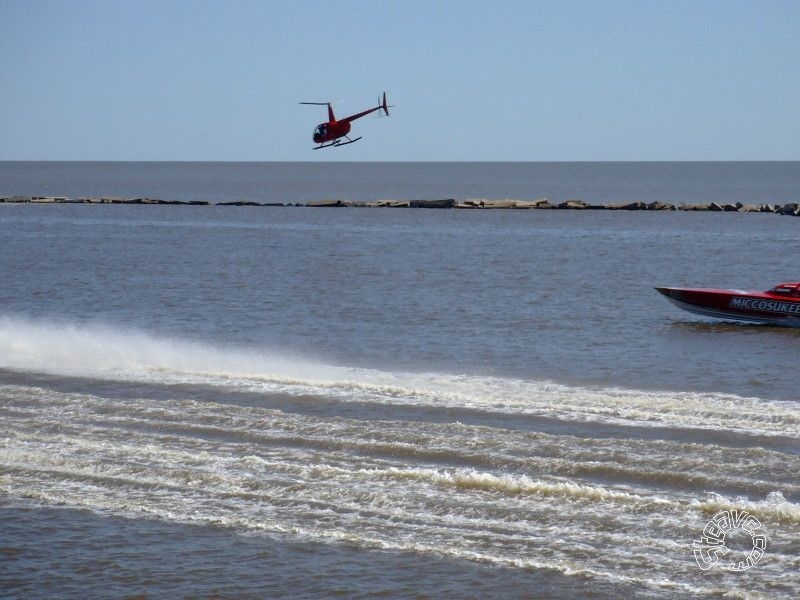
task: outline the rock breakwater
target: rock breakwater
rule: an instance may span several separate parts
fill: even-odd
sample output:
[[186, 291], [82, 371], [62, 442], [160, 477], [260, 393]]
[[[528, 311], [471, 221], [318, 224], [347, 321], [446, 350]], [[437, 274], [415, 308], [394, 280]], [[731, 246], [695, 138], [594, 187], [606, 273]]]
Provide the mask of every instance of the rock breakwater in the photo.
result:
[[490, 199], [470, 198], [459, 200], [453, 198], [435, 199], [382, 199], [370, 201], [333, 199], [316, 199], [303, 202], [260, 202], [248, 200], [235, 200], [215, 202], [203, 200], [165, 200], [141, 197], [132, 199], [112, 196], [72, 198], [61, 196], [0, 196], [0, 204], [95, 204], [225, 206], [274, 207], [298, 206], [307, 207], [413, 208], [479, 210], [521, 210], [609, 210], [717, 212], [766, 213], [795, 216], [800, 216], [800, 203], [770, 204], [754, 204], [713, 202], [690, 204], [675, 204], [664, 201], [623, 201], [605, 204], [592, 204], [579, 199], [571, 199], [555, 202], [545, 198], [531, 200], [509, 199]]

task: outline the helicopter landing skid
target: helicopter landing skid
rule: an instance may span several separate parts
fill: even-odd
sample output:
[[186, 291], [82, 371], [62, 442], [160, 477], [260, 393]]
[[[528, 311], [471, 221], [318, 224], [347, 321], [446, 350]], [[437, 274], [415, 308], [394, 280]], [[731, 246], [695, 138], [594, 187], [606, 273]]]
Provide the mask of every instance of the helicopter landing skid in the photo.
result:
[[340, 140], [336, 140], [338, 141], [334, 144], [337, 146], [341, 146], [351, 144], [363, 138], [359, 137], [351, 140], [349, 137], [345, 138], [349, 141], [343, 142]]
[[342, 142], [341, 138], [329, 143], [318, 146], [313, 148], [314, 150], [319, 149], [331, 147], [337, 147], [350, 144], [362, 139], [361, 136], [357, 138], [351, 140], [349, 137], [345, 136], [348, 141]]

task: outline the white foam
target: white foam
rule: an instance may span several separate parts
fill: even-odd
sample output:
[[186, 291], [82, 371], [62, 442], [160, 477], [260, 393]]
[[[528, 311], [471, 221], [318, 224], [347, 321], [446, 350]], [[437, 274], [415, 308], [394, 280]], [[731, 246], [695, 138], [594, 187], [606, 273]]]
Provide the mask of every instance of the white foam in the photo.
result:
[[[694, 564], [690, 546], [714, 511], [739, 506], [761, 518], [770, 536], [767, 560], [758, 565], [758, 576], [797, 590], [796, 555], [789, 544], [798, 534], [797, 506], [776, 492], [756, 501], [714, 495], [703, 502], [692, 492], [580, 480], [522, 468], [505, 469], [504, 452], [525, 458], [536, 453], [540, 442], [565, 444], [561, 454], [580, 466], [599, 461], [599, 441], [537, 433], [536, 439], [515, 430], [443, 423], [367, 420], [309, 416], [267, 408], [181, 399], [117, 399], [21, 386], [0, 386], [0, 404], [17, 410], [0, 418], [0, 494], [44, 504], [83, 507], [105, 514], [217, 525], [243, 532], [355, 544], [359, 547], [448, 556], [517, 568], [552, 568], [573, 575], [652, 586], [657, 590], [696, 589], [707, 595], [727, 580], [704, 575]], [[602, 448], [627, 454], [644, 468], [693, 451], [681, 443], [615, 440]], [[412, 440], [418, 447], [446, 451], [444, 464], [428, 464], [395, 452], [371, 455], [369, 449], [392, 440]], [[487, 453], [493, 464], [480, 469], [463, 466], [463, 449], [479, 442], [471, 451]], [[674, 462], [675, 471], [698, 475], [695, 463]], [[740, 465], [740, 449], [728, 448], [729, 465]], [[765, 464], [761, 476], [766, 484], [775, 475]], [[291, 437], [292, 444], [272, 444], [281, 436]], [[543, 454], [550, 457], [557, 448], [552, 445]], [[197, 425], [200, 433], [182, 427]]]
[[326, 369], [324, 365], [277, 353], [245, 348], [222, 348], [198, 341], [160, 337], [148, 333], [97, 323], [75, 323], [4, 316], [0, 318], [0, 367], [50, 373], [73, 375], [110, 375], [120, 378], [152, 378], [159, 376], [167, 380], [182, 375], [213, 375], [223, 377], [271, 376], [302, 381], [313, 377]]
[[671, 504], [668, 499], [651, 496], [645, 497], [639, 494], [610, 489], [608, 487], [582, 484], [567, 480], [559, 481], [544, 481], [523, 475], [497, 474], [464, 469], [442, 470], [423, 468], [408, 468], [404, 469], [390, 468], [384, 473], [399, 479], [410, 479], [430, 482], [440, 486], [452, 487], [462, 490], [471, 490], [491, 492], [501, 492], [505, 494], [547, 496], [584, 500], [594, 502], [604, 501], [611, 502], [652, 504], [657, 503]]
[[733, 510], [746, 511], [762, 519], [767, 518], [777, 523], [799, 525], [800, 521], [800, 504], [788, 501], [781, 492], [775, 491], [769, 493], [764, 500], [754, 501], [747, 498], [730, 498], [717, 493], [708, 493], [707, 498], [701, 501], [692, 502], [692, 507], [704, 513], [710, 514], [725, 510]]
[[259, 392], [277, 392], [293, 395], [318, 395], [344, 402], [363, 402], [455, 408], [546, 417], [564, 421], [589, 422], [648, 427], [700, 428], [762, 435], [800, 438], [800, 404], [793, 402], [778, 402], [718, 393], [631, 390], [615, 388], [584, 388], [543, 381], [435, 373], [405, 373], [333, 366], [294, 355], [261, 348], [224, 347], [191, 340], [160, 337], [147, 333], [100, 324], [81, 324], [0, 316], [0, 368], [61, 374], [170, 383], [200, 383]]

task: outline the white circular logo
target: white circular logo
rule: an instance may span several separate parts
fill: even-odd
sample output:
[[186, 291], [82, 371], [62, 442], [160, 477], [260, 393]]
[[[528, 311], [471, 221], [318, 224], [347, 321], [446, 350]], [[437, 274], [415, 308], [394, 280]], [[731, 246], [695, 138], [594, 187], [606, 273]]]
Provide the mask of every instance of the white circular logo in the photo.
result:
[[750, 536], [752, 544], [749, 554], [742, 560], [728, 562], [725, 568], [730, 571], [745, 571], [757, 563], [763, 557], [766, 547], [766, 536], [755, 532], [762, 527], [757, 518], [745, 511], [732, 509], [719, 512], [708, 522], [704, 529], [700, 540], [694, 540], [692, 545], [695, 559], [702, 570], [708, 570], [720, 561], [720, 556], [726, 556], [730, 550], [726, 545], [726, 534], [740, 530]]

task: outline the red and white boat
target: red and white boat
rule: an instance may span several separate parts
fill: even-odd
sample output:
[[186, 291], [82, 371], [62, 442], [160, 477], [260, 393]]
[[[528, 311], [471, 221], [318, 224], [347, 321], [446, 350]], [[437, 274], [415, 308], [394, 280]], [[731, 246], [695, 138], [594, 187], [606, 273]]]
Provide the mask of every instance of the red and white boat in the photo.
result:
[[660, 287], [654, 288], [666, 297], [674, 304], [684, 310], [704, 316], [794, 327], [800, 327], [800, 282], [781, 283], [768, 291], [748, 291], [725, 289], [685, 288], [674, 288]]

